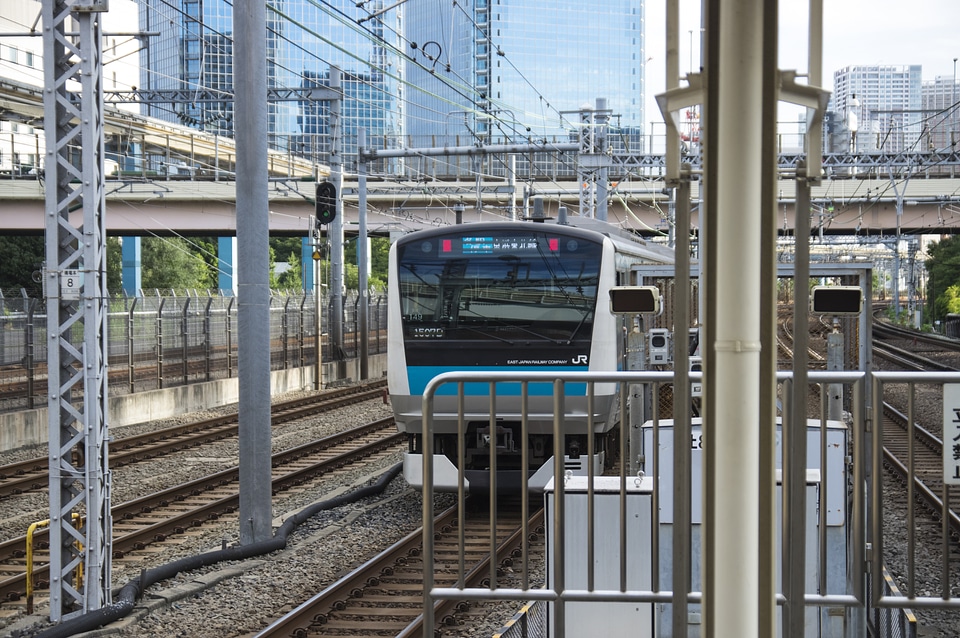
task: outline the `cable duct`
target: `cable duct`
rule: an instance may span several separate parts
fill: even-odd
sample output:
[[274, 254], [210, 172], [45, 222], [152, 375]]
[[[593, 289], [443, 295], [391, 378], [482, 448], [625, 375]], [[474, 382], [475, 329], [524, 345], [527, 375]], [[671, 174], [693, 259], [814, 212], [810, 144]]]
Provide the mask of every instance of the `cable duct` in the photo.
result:
[[382, 493], [390, 483], [402, 470], [402, 464], [397, 464], [385, 472], [375, 483], [325, 501], [317, 503], [297, 513], [284, 521], [270, 540], [205, 553], [171, 562], [146, 571], [138, 578], [126, 584], [119, 593], [117, 601], [98, 610], [67, 620], [56, 626], [34, 634], [23, 632], [13, 635], [12, 638], [66, 638], [82, 632], [90, 631], [120, 619], [130, 613], [147, 588], [156, 583], [173, 577], [181, 572], [196, 569], [225, 561], [242, 560], [284, 549], [290, 533], [317, 513], [359, 501], [364, 498]]

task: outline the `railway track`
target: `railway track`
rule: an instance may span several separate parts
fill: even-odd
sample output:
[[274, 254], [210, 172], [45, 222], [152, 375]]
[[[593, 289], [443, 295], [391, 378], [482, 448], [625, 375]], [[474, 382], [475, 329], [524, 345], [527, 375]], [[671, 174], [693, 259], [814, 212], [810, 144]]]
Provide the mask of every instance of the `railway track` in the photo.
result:
[[[239, 506], [239, 467], [234, 467], [112, 508], [113, 526], [113, 555], [115, 561], [137, 561], [141, 552], [156, 554], [155, 546], [235, 512]], [[295, 448], [274, 454], [272, 458], [272, 485], [274, 494], [300, 488], [317, 477], [379, 454], [401, 450], [405, 438], [395, 430], [392, 418], [386, 418]], [[0, 543], [0, 611], [5, 605], [26, 604], [27, 575], [26, 540], [25, 536]], [[35, 537], [33, 581], [37, 589], [48, 587], [46, 580], [48, 555], [44, 546], [46, 532], [39, 532]]]
[[[322, 592], [298, 606], [257, 634], [258, 638], [341, 636], [420, 636], [422, 632], [423, 587], [422, 534], [422, 528], [410, 534], [366, 563], [346, 574]], [[495, 547], [491, 548], [491, 530], [489, 512], [469, 510], [461, 527], [457, 517], [457, 507], [453, 507], [440, 514], [434, 521], [436, 536], [434, 544], [435, 583], [439, 587], [474, 587], [492, 576], [499, 578], [500, 568], [509, 566], [513, 557], [520, 555], [523, 542], [521, 517], [516, 508], [498, 512], [495, 535]], [[440, 625], [458, 625], [458, 632], [469, 634], [469, 616], [480, 603], [448, 600], [435, 604], [435, 615]], [[543, 510], [539, 509], [528, 520], [529, 529], [534, 530], [533, 539], [528, 539], [530, 552], [543, 552]]]
[[[917, 496], [937, 516], [941, 516], [956, 541], [960, 542], [960, 496], [943, 488], [943, 443], [940, 437], [916, 422], [914, 415], [904, 413], [888, 403], [884, 403], [882, 441], [884, 465], [908, 490], [907, 498], [911, 506]], [[958, 369], [951, 364], [925, 356], [914, 350], [899, 347], [888, 342], [874, 341], [874, 352], [897, 366], [910, 371], [954, 372]], [[959, 345], [955, 340], [905, 330], [878, 322], [875, 326], [875, 333], [887, 339], [916, 344], [922, 343], [934, 346], [932, 352], [957, 351]], [[938, 386], [936, 396], [924, 398], [942, 404]], [[913, 408], [913, 400], [907, 407], [909, 413]]]
[[884, 467], [895, 475], [902, 484], [908, 488], [908, 500], [911, 506], [917, 497], [929, 508], [932, 514], [938, 517], [945, 515], [944, 523], [949, 529], [955, 542], [960, 543], [960, 495], [943, 487], [943, 444], [940, 438], [927, 430], [890, 405], [884, 405], [882, 438], [883, 444]]
[[875, 321], [873, 332], [874, 337], [873, 344], [875, 353], [908, 370], [923, 371], [950, 372], [958, 370], [960, 363], [960, 344], [957, 340], [900, 328], [883, 322]]
[[[110, 466], [114, 468], [155, 458], [210, 442], [238, 436], [238, 414], [234, 414], [212, 418], [129, 437], [116, 439], [110, 442]], [[308, 417], [315, 414], [377, 397], [384, 392], [385, 381], [377, 381], [368, 384], [329, 390], [314, 396], [276, 403], [271, 408], [271, 423], [276, 425]], [[48, 489], [48, 458], [44, 456], [0, 466], [0, 500], [31, 491]]]
[[[782, 356], [783, 366], [788, 368], [794, 357], [793, 340], [793, 330], [792, 326], [793, 318], [792, 308], [790, 311], [782, 310], [778, 313], [778, 321], [779, 327], [777, 337], [777, 343], [778, 351]], [[807, 346], [808, 360], [812, 368], [821, 369], [826, 369], [826, 358], [814, 348]]]

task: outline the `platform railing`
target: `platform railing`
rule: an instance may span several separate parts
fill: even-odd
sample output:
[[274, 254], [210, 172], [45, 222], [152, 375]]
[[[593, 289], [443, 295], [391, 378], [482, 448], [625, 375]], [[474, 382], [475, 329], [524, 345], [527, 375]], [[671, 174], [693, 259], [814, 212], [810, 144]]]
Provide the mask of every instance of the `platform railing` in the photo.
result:
[[[434, 448], [432, 435], [423, 438], [425, 635], [433, 635], [433, 604], [441, 600], [511, 601], [520, 609], [548, 609], [549, 636], [577, 635], [576, 622], [594, 611], [609, 620], [618, 614], [617, 605], [634, 610], [626, 636], [673, 636], [673, 603], [683, 599], [687, 631], [696, 633], [702, 621], [702, 485], [710, 479], [700, 453], [712, 435], [699, 418], [700, 396], [692, 394], [689, 435], [692, 449], [688, 466], [674, 453], [671, 409], [662, 405], [672, 394], [672, 372], [568, 373], [530, 372], [524, 373], [460, 372], [441, 374], [429, 383], [423, 396], [424, 431], [433, 433], [437, 396], [456, 395], [458, 450], [465, 449], [467, 422], [480, 416], [465, 413], [465, 388], [487, 387], [491, 415], [515, 405], [523, 406], [519, 414], [500, 414], [501, 419], [520, 422], [519, 441], [528, 440], [530, 419], [544, 417], [528, 413], [532, 394], [543, 396], [544, 384], [552, 384], [554, 450], [550, 463], [555, 480], [543, 494], [518, 494], [526, 513], [542, 502], [547, 505], [545, 566], [537, 568], [527, 547], [511, 569], [530, 585], [505, 588], [493, 572], [487, 586], [437, 585], [433, 566]], [[882, 498], [876, 487], [883, 479], [882, 457], [877, 452], [881, 430], [876, 424], [876, 402], [882, 402], [884, 383], [960, 383], [960, 374], [915, 376], [879, 372], [874, 380], [865, 372], [807, 372], [813, 404], [806, 425], [805, 475], [782, 474], [784, 429], [791, 427], [788, 417], [777, 418], [777, 452], [776, 519], [765, 523], [777, 527], [777, 583], [788, 583], [788, 561], [780, 549], [792, 543], [804, 543], [804, 592], [791, 600], [780, 585], [776, 591], [779, 624], [786, 604], [803, 607], [805, 636], [889, 636], [873, 622], [883, 617], [906, 632], [916, 628], [911, 609], [917, 606], [952, 608], [958, 603], [946, 593], [931, 597], [905, 596], [877, 581], [884, 569], [882, 553]], [[585, 387], [588, 396], [615, 383], [622, 423], [643, 423], [642, 432], [619, 437], [621, 461], [611, 476], [603, 476], [589, 462], [573, 473], [564, 463], [564, 414], [573, 386]], [[674, 591], [671, 561], [676, 530], [671, 527], [674, 518], [691, 521], [691, 571], [688, 591]], [[843, 419], [828, 420], [827, 401], [842, 387]], [[672, 487], [683, 473], [693, 477], [690, 494], [676, 496]], [[779, 396], [790, 396], [791, 373], [778, 373]], [[464, 512], [468, 495], [462, 480], [457, 500]], [[691, 391], [703, 382], [700, 374], [690, 373]], [[597, 412], [589, 399], [580, 421]], [[944, 577], [955, 578], [949, 571], [948, 552], [944, 552]], [[631, 417], [631, 410], [644, 411], [643, 420]], [[491, 524], [496, 522], [498, 508], [490, 507]], [[786, 462], [798, 463], [788, 449]], [[640, 470], [627, 469], [638, 458]], [[614, 638], [618, 632], [604, 631], [605, 638]], [[453, 417], [446, 403], [444, 419]], [[587, 459], [600, 450], [586, 449]], [[498, 467], [494, 454], [488, 466]], [[793, 504], [785, 512], [781, 502]]]

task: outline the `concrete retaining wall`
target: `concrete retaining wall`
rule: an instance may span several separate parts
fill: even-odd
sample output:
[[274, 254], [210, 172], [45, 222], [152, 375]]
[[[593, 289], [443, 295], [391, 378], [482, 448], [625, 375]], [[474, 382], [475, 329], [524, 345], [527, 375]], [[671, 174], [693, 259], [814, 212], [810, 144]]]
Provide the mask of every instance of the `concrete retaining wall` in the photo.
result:
[[[238, 403], [238, 378], [232, 378], [165, 389], [109, 397], [109, 428], [115, 428], [167, 418], [181, 414]], [[12, 413], [0, 414], [0, 452], [48, 442], [47, 408]], [[292, 391], [313, 389], [315, 366], [271, 372], [272, 395], [278, 395]], [[323, 365], [323, 378], [325, 386], [359, 379], [359, 361], [351, 360], [340, 365], [345, 368], [345, 378], [337, 379], [337, 364], [329, 363]], [[368, 373], [370, 380], [384, 377], [386, 370], [386, 354], [369, 356]]]

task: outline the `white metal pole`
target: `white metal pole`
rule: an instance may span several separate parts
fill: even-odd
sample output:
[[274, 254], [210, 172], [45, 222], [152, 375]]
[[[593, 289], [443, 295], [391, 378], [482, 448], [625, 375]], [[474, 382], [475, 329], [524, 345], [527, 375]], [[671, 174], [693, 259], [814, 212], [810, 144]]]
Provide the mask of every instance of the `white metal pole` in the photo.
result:
[[759, 533], [760, 330], [762, 170], [763, 0], [722, 0], [711, 3], [708, 24], [713, 23], [718, 41], [711, 49], [719, 56], [710, 69], [718, 75], [711, 82], [712, 95], [707, 107], [715, 110], [716, 128], [712, 131], [716, 165], [710, 168], [708, 179], [714, 179], [716, 225], [708, 230], [714, 235], [716, 275], [711, 282], [717, 287], [712, 318], [714, 341], [707, 344], [716, 374], [703, 384], [716, 408], [706, 444], [714, 448], [712, 457], [716, 460], [709, 472], [714, 507], [709, 508], [706, 533], [710, 538], [706, 554], [708, 580], [703, 588], [713, 636], [759, 637], [758, 581]]

